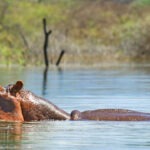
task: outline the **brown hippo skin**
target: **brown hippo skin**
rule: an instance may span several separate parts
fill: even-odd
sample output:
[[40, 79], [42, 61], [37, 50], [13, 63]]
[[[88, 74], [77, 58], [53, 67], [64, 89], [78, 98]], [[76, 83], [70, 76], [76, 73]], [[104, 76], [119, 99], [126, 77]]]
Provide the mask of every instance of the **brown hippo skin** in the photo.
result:
[[24, 89], [22, 89], [23, 85], [24, 84], [20, 81], [17, 81], [16, 84], [8, 85], [6, 88], [7, 93], [11, 93], [9, 94], [16, 97], [19, 99], [20, 99], [20, 103], [22, 111], [23, 117], [24, 117], [24, 121], [47, 120], [69, 120], [70, 118], [70, 114], [69, 114], [50, 102], [49, 101], [37, 96], [31, 92]]
[[70, 119], [70, 115], [66, 112], [50, 102], [42, 98], [35, 95], [31, 92], [26, 90], [22, 90], [18, 93], [18, 97], [22, 99], [21, 104], [22, 111], [24, 118], [25, 121], [38, 120], [50, 120], [48, 119], [55, 120], [68, 120]]
[[71, 120], [90, 120], [107, 121], [150, 121], [150, 113], [146, 113], [135, 111], [123, 109], [99, 109], [97, 110], [90, 110], [82, 112], [81, 112], [77, 110], [72, 111], [71, 114]]

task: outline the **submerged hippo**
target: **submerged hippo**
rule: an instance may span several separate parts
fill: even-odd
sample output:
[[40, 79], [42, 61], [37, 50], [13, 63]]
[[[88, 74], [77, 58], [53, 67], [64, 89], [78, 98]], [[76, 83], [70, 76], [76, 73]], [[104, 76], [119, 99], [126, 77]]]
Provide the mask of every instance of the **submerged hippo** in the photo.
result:
[[82, 112], [81, 112], [77, 110], [75, 110], [71, 112], [71, 120], [90, 120], [107, 121], [146, 121], [150, 120], [150, 113], [144, 113], [130, 110], [122, 109], [100, 109], [96, 110], [90, 110]]
[[129, 110], [121, 109], [101, 109], [81, 112], [77, 110], [72, 111], [71, 114], [69, 114], [63, 110], [59, 108], [58, 107], [47, 100], [37, 96], [31, 92], [27, 90], [23, 89], [23, 82], [21, 81], [17, 81], [16, 84], [12, 84], [7, 86], [6, 88], [0, 87], [0, 120], [13, 121], [26, 121], [51, 120], [49, 119], [56, 120], [97, 120], [102, 121], [100, 120], [107, 121], [149, 121], [150, 119], [150, 113], [146, 113]]

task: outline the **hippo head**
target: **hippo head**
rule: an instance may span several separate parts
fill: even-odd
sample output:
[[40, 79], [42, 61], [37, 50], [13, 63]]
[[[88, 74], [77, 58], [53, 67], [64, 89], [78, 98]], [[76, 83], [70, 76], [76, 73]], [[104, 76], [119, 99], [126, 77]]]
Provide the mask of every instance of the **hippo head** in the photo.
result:
[[81, 113], [81, 112], [77, 110], [73, 110], [71, 113], [71, 120], [81, 120], [81, 116], [82, 118]]
[[9, 93], [14, 96], [16, 96], [16, 95], [23, 87], [23, 82], [22, 81], [18, 81], [14, 84], [10, 84], [5, 88], [7, 93]]
[[17, 81], [16, 84], [13, 85], [9, 85], [5, 88], [4, 89], [1, 85], [0, 88], [0, 120], [11, 121], [22, 121], [20, 122], [24, 121], [24, 119], [22, 113], [21, 105], [20, 103], [21, 99], [17, 97], [15, 97], [16, 93], [21, 89], [23, 85], [21, 81]]

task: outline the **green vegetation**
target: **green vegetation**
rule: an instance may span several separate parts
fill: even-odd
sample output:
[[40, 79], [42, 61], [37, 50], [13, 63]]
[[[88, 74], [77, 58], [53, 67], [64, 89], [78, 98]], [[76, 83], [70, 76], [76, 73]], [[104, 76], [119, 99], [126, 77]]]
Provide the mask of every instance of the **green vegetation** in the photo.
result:
[[137, 4], [144, 5], [150, 5], [150, 0], [137, 0], [135, 3]]
[[48, 28], [53, 31], [49, 42], [49, 57], [51, 62], [55, 63], [62, 48], [66, 50], [66, 53], [63, 59], [64, 64], [72, 63], [91, 64], [99, 63], [101, 61], [110, 61], [114, 60], [121, 61], [148, 61], [150, 52], [150, 37], [149, 33], [150, 27], [150, 0], [134, 0], [129, 3], [122, 3], [115, 1], [107, 0], [109, 1], [99, 0], [20, 0], [4, 0], [0, 2], [0, 56], [1, 64], [17, 64], [26, 65], [30, 64], [35, 65], [43, 64], [43, 40], [44, 40], [42, 19], [46, 17]]

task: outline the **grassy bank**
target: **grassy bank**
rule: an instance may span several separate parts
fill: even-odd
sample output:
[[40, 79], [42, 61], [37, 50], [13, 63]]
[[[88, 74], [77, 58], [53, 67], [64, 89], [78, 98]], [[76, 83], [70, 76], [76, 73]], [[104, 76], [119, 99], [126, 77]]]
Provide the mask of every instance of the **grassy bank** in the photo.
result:
[[82, 64], [96, 64], [105, 61], [148, 61], [150, 56], [150, 37], [149, 33], [150, 27], [150, 0], [134, 0], [130, 2], [126, 1], [123, 4], [118, 1], [106, 0], [108, 1], [100, 0], [74, 0], [21, 0], [23, 1], [15, 0], [4, 0], [0, 2], [0, 59], [2, 64], [18, 64], [25, 65], [29, 64], [38, 65], [43, 63], [43, 43], [44, 39], [43, 30], [42, 19], [47, 18], [48, 29], [52, 29], [52, 34], [49, 40], [49, 58], [51, 62], [55, 63], [61, 50], [63, 49], [67, 50], [62, 60], [64, 64], [71, 64], [75, 63]]

